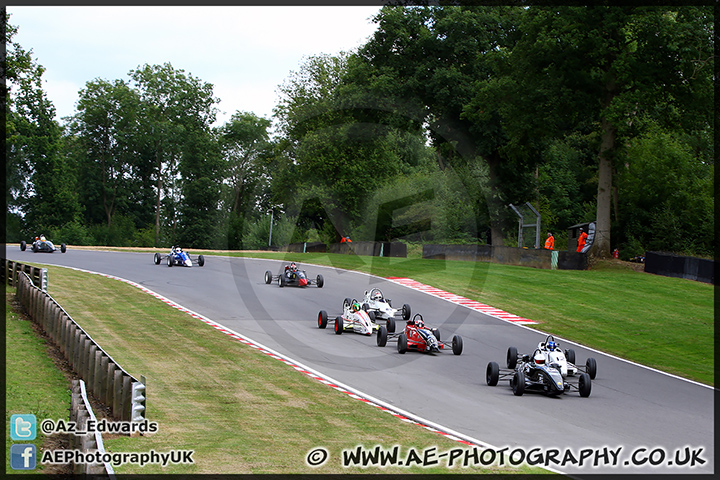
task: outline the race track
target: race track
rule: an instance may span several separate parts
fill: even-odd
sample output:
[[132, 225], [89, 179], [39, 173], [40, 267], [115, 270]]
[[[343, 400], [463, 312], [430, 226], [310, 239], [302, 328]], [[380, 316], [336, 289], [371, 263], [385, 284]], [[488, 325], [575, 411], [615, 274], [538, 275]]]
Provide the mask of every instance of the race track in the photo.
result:
[[[262, 279], [266, 269], [278, 273], [283, 263], [276, 261], [208, 256], [204, 267], [183, 268], [152, 264], [152, 253], [103, 252], [68, 249], [67, 254], [36, 254], [8, 245], [6, 257], [18, 261], [70, 266], [129, 279], [334, 379], [409, 412], [496, 447], [558, 449], [561, 457], [569, 452], [579, 457], [584, 449], [594, 452], [582, 465], [551, 465], [556, 469], [567, 473], [714, 473], [714, 389], [638, 366], [560, 339], [561, 347], [575, 349], [578, 365], [591, 355], [597, 360], [598, 370], [589, 399], [573, 393], [555, 399], [531, 393], [516, 398], [504, 380], [495, 388], [485, 385], [485, 366], [492, 360], [504, 367], [507, 348], [511, 345], [528, 354], [545, 335], [376, 277], [331, 268], [300, 264], [312, 279], [320, 272], [325, 280], [324, 288], [279, 288], [276, 284], [266, 285]], [[326, 330], [317, 329], [317, 311], [326, 309], [331, 319], [340, 313], [343, 297], [361, 298], [370, 287], [380, 287], [396, 308], [407, 302], [415, 313], [421, 313], [428, 325], [439, 327], [444, 341], [461, 334], [465, 345], [462, 355], [456, 356], [449, 350], [433, 356], [415, 352], [399, 355], [393, 342], [382, 348], [376, 346], [375, 338], [352, 334], [334, 335], [331, 322]], [[687, 451], [700, 453], [694, 466], [674, 464], [685, 459]], [[596, 454], [600, 455], [597, 467], [591, 464]], [[617, 459], [608, 453], [619, 451]]]

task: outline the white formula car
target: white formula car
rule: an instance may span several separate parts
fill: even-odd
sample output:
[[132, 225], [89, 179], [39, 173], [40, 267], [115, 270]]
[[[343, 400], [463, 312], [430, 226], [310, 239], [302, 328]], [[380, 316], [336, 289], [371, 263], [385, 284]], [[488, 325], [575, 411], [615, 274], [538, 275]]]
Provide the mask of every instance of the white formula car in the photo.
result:
[[[363, 310], [359, 302], [355, 299], [346, 298], [343, 302], [343, 313], [335, 318], [334, 329], [335, 333], [339, 335], [346, 331], [352, 332], [364, 335], [370, 335], [374, 334], [378, 331], [379, 325], [375, 323], [375, 317], [373, 312], [367, 312]], [[321, 310], [318, 315], [318, 328], [325, 329], [328, 322], [328, 316], [326, 310]]]
[[[587, 373], [591, 379], [595, 379], [597, 371], [597, 364], [595, 358], [589, 357], [586, 361], [585, 366], [577, 366], [575, 363], [575, 353], [573, 349], [562, 350], [552, 335], [548, 335], [544, 341], [538, 344], [537, 349], [543, 353], [547, 359], [547, 365], [552, 366], [559, 370], [563, 378], [572, 377], [582, 373]], [[509, 347], [507, 355], [507, 365], [509, 369], [514, 369], [520, 356], [515, 347]]]
[[400, 310], [392, 307], [390, 299], [385, 298], [382, 291], [378, 288], [374, 288], [365, 292], [362, 307], [366, 311], [375, 313], [375, 319], [382, 319], [387, 321], [387, 327], [388, 333], [395, 333], [395, 317], [399, 316], [404, 320], [409, 320], [411, 315], [411, 308], [409, 304], [404, 304]]

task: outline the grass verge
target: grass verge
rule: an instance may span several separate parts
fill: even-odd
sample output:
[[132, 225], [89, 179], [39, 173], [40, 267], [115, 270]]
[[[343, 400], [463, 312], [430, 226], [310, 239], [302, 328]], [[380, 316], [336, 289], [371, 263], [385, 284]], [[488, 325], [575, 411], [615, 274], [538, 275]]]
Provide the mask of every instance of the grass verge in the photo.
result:
[[[60, 419], [69, 420], [68, 411], [71, 393], [69, 381], [50, 359], [54, 356], [48, 352], [48, 345], [34, 330], [32, 322], [26, 317], [16, 312], [14, 308], [15, 289], [8, 287], [6, 293], [5, 320], [5, 341], [7, 354], [5, 366], [6, 380], [5, 390], [6, 412], [6, 425], [10, 426], [11, 416], [15, 414], [34, 414], [39, 421], [46, 418], [55, 420]], [[66, 448], [67, 440], [58, 436], [47, 437], [40, 432], [34, 440], [11, 440], [8, 430], [6, 446], [6, 473], [36, 473], [51, 474], [68, 473], [54, 466], [45, 466], [38, 463], [36, 470], [12, 470], [11, 465], [10, 445], [33, 443], [39, 453], [41, 449]]]
[[[163, 467], [126, 465], [116, 468], [116, 473], [236, 474], [241, 473], [433, 473], [465, 472], [470, 473], [545, 473], [541, 469], [522, 466], [518, 469], [483, 468], [449, 469], [441, 460], [437, 467], [345, 468], [340, 464], [341, 451], [354, 449], [359, 445], [369, 448], [379, 445], [386, 449], [400, 445], [400, 459], [412, 448], [419, 452], [434, 448], [437, 454], [467, 446], [404, 421], [334, 390], [319, 382], [297, 372], [283, 363], [242, 344], [129, 285], [102, 277], [57, 267], [48, 267], [50, 280], [49, 293], [95, 338], [100, 340], [104, 349], [128, 371], [148, 378], [148, 419], [159, 423], [159, 432], [143, 437], [105, 437], [105, 447], [110, 452], [167, 452], [171, 450], [193, 450], [194, 464]], [[329, 462], [314, 469], [306, 464], [306, 455], [318, 446], [329, 450]]]

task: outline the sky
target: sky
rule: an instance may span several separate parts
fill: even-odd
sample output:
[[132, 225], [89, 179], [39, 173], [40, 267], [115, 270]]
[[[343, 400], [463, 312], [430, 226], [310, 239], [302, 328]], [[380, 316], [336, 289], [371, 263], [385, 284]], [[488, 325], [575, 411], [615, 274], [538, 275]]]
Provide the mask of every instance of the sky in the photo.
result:
[[236, 110], [248, 111], [269, 119], [277, 102], [277, 88], [311, 56], [356, 50], [372, 35], [376, 27], [369, 19], [379, 12], [380, 6], [214, 6], [207, 7], [179, 6], [146, 7], [142, 6], [100, 6], [60, 7], [8, 6], [9, 23], [19, 28], [14, 40], [26, 50], [32, 50], [35, 61], [44, 67], [44, 90], [56, 108], [57, 120], [74, 114], [79, 92], [87, 82], [96, 79], [129, 81], [129, 72], [146, 64], [161, 65], [169, 62], [176, 69], [214, 86], [214, 96], [220, 98], [217, 126], [223, 124]]

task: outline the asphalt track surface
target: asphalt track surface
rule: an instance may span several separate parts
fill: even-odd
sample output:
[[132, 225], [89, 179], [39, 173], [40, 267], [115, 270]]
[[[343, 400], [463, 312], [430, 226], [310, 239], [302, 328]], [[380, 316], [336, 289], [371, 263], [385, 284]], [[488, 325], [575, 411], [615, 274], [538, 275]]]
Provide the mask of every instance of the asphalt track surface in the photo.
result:
[[[67, 254], [36, 254], [8, 246], [7, 258], [19, 261], [69, 266], [129, 279], [334, 379], [392, 405], [494, 447], [530, 450], [538, 448], [544, 453], [558, 448], [561, 459], [570, 453], [578, 460], [585, 450], [594, 452], [582, 462], [548, 463], [555, 470], [573, 474], [600, 473], [625, 474], [643, 473], [714, 474], [714, 389], [636, 365], [556, 337], [563, 348], [574, 348], [579, 366], [592, 355], [599, 366], [590, 397], [582, 398], [575, 392], [557, 398], [536, 394], [515, 397], [505, 380], [490, 388], [485, 381], [485, 368], [490, 360], [504, 366], [508, 345], [516, 346], [520, 352], [529, 353], [546, 334], [504, 321], [377, 277], [333, 268], [299, 264], [312, 279], [320, 272], [325, 280], [325, 287], [279, 288], [277, 284], [265, 285], [263, 275], [266, 269], [278, 274], [283, 265], [282, 261], [206, 256], [205, 267], [184, 268], [153, 264], [151, 253], [104, 252], [68, 249]], [[325, 331], [317, 328], [317, 313], [326, 309], [331, 320], [340, 312], [344, 297], [361, 297], [371, 287], [380, 287], [396, 308], [406, 302], [432, 326], [439, 326], [443, 341], [458, 333], [463, 338], [464, 350], [460, 357], [447, 350], [435, 355], [412, 352], [398, 354], [394, 343], [378, 348], [375, 338], [349, 333], [334, 335], [331, 322]], [[697, 451], [704, 464], [682, 465], [689, 452]], [[620, 449], [616, 460], [608, 452]]]

